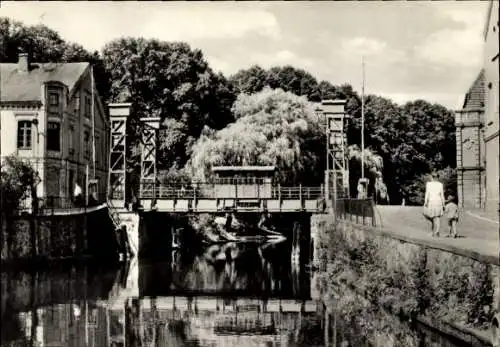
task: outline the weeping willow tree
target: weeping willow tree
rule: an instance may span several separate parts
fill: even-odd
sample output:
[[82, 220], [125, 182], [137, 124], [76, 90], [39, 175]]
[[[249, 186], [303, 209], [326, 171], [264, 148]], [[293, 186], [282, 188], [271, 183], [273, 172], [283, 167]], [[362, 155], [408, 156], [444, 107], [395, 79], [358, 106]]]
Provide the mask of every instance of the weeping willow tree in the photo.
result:
[[192, 155], [186, 169], [197, 180], [204, 181], [210, 178], [210, 167], [217, 165], [275, 165], [277, 169], [277, 180], [283, 184], [290, 185], [320, 185], [323, 180], [323, 175], [325, 155], [324, 147], [325, 136], [319, 119], [312, 106], [305, 97], [300, 97], [280, 89], [273, 90], [268, 88], [252, 95], [240, 94], [234, 104], [232, 110], [236, 120], [220, 131], [205, 131], [193, 147]]
[[[390, 202], [383, 176], [383, 172], [384, 166], [382, 157], [369, 148], [363, 149], [364, 155], [364, 161], [365, 177], [369, 179], [368, 194], [374, 197], [378, 202]], [[356, 145], [350, 145], [347, 150], [349, 161], [351, 196], [356, 196], [357, 183], [361, 176], [362, 150]]]

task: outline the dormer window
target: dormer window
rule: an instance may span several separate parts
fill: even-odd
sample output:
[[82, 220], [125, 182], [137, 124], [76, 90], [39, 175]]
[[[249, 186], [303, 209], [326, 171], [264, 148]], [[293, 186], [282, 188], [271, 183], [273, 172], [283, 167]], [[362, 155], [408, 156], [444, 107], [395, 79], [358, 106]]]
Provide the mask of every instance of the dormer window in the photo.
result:
[[49, 105], [52, 106], [59, 106], [59, 94], [56, 92], [50, 92], [49, 95]]

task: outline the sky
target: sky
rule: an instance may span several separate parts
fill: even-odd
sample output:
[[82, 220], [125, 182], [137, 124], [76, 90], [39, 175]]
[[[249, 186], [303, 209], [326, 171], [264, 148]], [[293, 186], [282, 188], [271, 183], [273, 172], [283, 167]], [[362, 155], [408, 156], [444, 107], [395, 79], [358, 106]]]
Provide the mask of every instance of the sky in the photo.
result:
[[81, 44], [88, 50], [100, 50], [108, 41], [125, 36], [153, 38], [169, 41], [183, 41], [201, 50], [212, 68], [228, 76], [240, 70], [256, 64], [264, 68], [287, 65], [305, 69], [319, 80], [326, 80], [335, 85], [349, 83], [360, 93], [362, 82], [362, 56], [365, 62], [365, 93], [388, 97], [399, 103], [419, 99], [440, 103], [451, 109], [460, 108], [465, 94], [481, 68], [483, 56], [483, 33], [488, 1], [385, 2], [375, 1], [345, 2], [341, 1], [319, 2], [308, 1], [274, 2], [21, 2], [0, 2], [0, 14], [29, 24], [43, 24], [59, 32], [63, 39]]

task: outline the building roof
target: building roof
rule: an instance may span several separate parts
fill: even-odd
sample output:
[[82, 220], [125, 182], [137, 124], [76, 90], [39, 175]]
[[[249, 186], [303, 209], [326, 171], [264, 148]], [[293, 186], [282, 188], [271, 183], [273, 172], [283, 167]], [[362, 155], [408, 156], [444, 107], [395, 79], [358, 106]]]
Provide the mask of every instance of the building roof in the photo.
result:
[[213, 172], [232, 171], [248, 171], [252, 172], [261, 171], [267, 172], [271, 171], [275, 171], [275, 167], [273, 166], [215, 166], [211, 168]]
[[463, 106], [463, 109], [480, 109], [484, 108], [485, 98], [485, 82], [484, 69], [481, 69], [478, 75], [466, 94]]
[[0, 64], [0, 102], [26, 102], [41, 101], [41, 86], [44, 82], [51, 81], [58, 81], [64, 83], [68, 88], [71, 91], [82, 75], [89, 66], [89, 62], [81, 62], [77, 63], [30, 63], [30, 72], [19, 72], [17, 63], [4, 63]]

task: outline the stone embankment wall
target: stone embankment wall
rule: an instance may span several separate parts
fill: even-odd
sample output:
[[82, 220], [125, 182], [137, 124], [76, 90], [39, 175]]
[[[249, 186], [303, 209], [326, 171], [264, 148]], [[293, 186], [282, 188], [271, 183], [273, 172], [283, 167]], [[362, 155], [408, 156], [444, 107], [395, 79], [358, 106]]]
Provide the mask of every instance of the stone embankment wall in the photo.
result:
[[[359, 299], [346, 301], [346, 292], [351, 292], [356, 297], [362, 297], [369, 304], [405, 319], [421, 322], [446, 333], [476, 345], [480, 345], [493, 340], [491, 332], [491, 323], [498, 307], [500, 270], [497, 264], [485, 263], [466, 257], [414, 243], [404, 242], [382, 234], [375, 229], [359, 226], [346, 221], [334, 222], [332, 216], [318, 215], [311, 219], [311, 237], [313, 241], [313, 263], [318, 270], [313, 283], [320, 297], [335, 304], [335, 309], [347, 314], [354, 312], [353, 302], [361, 303]], [[381, 340], [379, 327], [371, 330], [377, 340]]]
[[112, 260], [117, 259], [117, 251], [118, 247], [115, 229], [106, 209], [104, 208], [93, 212], [64, 216], [59, 215], [49, 216], [19, 216], [9, 221], [2, 219], [1, 242], [1, 260], [3, 264], [11, 263], [15, 264], [24, 262], [41, 261], [95, 257]]

